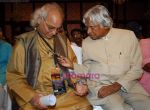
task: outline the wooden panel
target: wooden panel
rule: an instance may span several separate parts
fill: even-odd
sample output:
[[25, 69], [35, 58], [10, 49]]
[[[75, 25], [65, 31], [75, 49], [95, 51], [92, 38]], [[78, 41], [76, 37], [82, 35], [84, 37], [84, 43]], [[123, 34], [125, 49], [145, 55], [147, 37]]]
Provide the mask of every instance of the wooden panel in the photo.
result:
[[12, 16], [11, 8], [11, 4], [6, 4], [5, 7], [5, 21], [10, 21], [10, 20]]
[[124, 10], [124, 6], [123, 5], [119, 5], [118, 8], [119, 9], [115, 11], [118, 11], [118, 19], [120, 20], [124, 20], [125, 19]]
[[46, 3], [36, 3], [35, 5], [35, 9], [40, 8]]
[[13, 15], [12, 16], [14, 21], [29, 21], [31, 17], [32, 11], [32, 4], [31, 3], [27, 3], [21, 4], [23, 3], [16, 3], [18, 4], [14, 4], [13, 9]]
[[128, 8], [127, 6], [127, 12], [126, 10], [127, 14], [127, 19], [141, 19], [143, 17], [144, 13], [142, 13], [146, 11], [143, 9], [145, 9], [143, 4], [142, 6], [140, 2], [133, 2], [135, 3], [131, 3], [127, 4]]
[[67, 20], [80, 20], [80, 3], [67, 3]]
[[12, 43], [13, 43], [12, 34], [12, 30], [10, 25], [5, 25], [4, 29], [5, 27], [4, 32], [5, 30], [5, 36], [8, 41]]
[[99, 3], [96, 2], [92, 3], [83, 3], [83, 16], [85, 12], [90, 8], [98, 4]]

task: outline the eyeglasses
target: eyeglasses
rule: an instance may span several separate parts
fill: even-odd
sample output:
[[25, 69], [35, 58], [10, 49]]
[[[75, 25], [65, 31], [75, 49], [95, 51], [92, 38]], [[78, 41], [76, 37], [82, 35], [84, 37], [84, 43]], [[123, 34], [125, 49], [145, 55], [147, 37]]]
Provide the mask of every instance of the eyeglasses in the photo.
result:
[[46, 25], [49, 31], [53, 31], [56, 30], [58, 32], [62, 32], [63, 30], [63, 26], [62, 26], [58, 28], [55, 27], [47, 23], [47, 21], [43, 18]]

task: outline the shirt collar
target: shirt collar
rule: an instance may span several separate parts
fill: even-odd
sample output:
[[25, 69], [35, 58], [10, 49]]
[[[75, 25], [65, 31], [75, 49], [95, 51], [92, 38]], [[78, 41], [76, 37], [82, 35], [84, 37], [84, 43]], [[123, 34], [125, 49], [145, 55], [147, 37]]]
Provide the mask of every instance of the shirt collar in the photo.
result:
[[111, 37], [111, 33], [112, 29], [110, 29], [106, 36], [102, 37], [103, 40], [109, 40]]

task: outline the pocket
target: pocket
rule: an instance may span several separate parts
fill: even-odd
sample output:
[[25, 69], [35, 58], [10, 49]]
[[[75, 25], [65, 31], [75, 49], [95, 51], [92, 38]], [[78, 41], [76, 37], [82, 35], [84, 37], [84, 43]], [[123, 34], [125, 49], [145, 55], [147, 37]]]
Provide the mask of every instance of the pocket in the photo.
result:
[[122, 71], [123, 72], [127, 72], [130, 68], [130, 64], [129, 57], [125, 56], [122, 55], [119, 60], [118, 64], [119, 64]]
[[130, 69], [130, 65], [129, 58], [128, 57], [124, 55], [120, 55], [118, 58], [114, 58], [117, 59], [111, 63], [110, 62], [109, 68], [110, 66], [110, 73], [111, 71], [110, 75], [114, 76], [118, 76], [119, 78], [119, 76], [124, 74]]

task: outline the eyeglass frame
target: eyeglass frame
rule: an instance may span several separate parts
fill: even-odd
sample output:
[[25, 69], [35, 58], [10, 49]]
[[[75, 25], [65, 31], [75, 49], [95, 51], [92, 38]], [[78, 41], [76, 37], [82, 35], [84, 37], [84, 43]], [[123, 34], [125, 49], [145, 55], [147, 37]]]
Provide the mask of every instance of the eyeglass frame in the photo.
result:
[[58, 28], [55, 27], [47, 23], [47, 20], [45, 20], [44, 16], [43, 19], [47, 27], [50, 32], [54, 30], [58, 31], [56, 32], [61, 32], [63, 28], [63, 26], [61, 26]]

